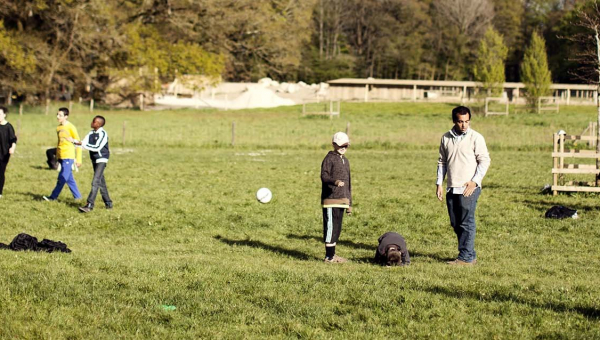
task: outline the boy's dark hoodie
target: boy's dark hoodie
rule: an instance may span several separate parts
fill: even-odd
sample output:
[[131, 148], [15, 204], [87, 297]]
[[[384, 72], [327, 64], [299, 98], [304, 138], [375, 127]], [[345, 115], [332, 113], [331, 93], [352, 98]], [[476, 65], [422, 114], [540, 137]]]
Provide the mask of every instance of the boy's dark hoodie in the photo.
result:
[[[348, 159], [344, 156], [334, 151], [330, 151], [323, 160], [321, 167], [321, 176], [322, 186], [321, 201], [322, 205], [348, 205], [347, 211], [351, 212], [352, 202], [350, 167]], [[338, 187], [337, 184], [340, 181], [344, 182], [344, 186]]]

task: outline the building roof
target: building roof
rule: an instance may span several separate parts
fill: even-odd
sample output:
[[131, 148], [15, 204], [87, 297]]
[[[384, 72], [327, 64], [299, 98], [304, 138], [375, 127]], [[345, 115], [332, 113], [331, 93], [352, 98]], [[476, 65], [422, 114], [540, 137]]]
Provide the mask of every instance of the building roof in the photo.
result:
[[[368, 85], [391, 86], [429, 86], [452, 87], [480, 87], [479, 82], [469, 81], [455, 81], [433, 80], [406, 80], [390, 79], [360, 78], [343, 78], [329, 81], [327, 83], [334, 86], [353, 85]], [[599, 86], [587, 84], [552, 84], [551, 89], [590, 90], [596, 90]], [[525, 84], [520, 82], [504, 82], [504, 88], [525, 88]]]

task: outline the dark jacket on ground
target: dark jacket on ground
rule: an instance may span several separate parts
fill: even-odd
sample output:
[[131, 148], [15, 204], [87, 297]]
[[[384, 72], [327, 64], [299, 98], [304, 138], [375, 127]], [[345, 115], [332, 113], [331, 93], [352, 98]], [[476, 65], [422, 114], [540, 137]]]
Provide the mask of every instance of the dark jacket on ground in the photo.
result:
[[386, 256], [387, 252], [390, 248], [394, 248], [398, 249], [401, 253], [402, 265], [406, 265], [410, 264], [410, 257], [409, 252], [406, 245], [405, 239], [399, 234], [395, 232], [388, 232], [380, 236], [378, 240], [379, 244], [375, 254], [375, 262], [382, 264], [385, 264], [387, 260]]
[[[351, 211], [352, 201], [351, 186], [350, 165], [348, 159], [344, 156], [334, 151], [330, 151], [323, 160], [321, 167], [321, 176], [322, 186], [321, 201], [322, 205], [333, 205], [337, 204], [349, 206], [348, 210]], [[337, 184], [340, 181], [344, 182], [344, 186], [338, 188]]]
[[55, 241], [44, 239], [40, 242], [38, 242], [37, 238], [27, 234], [21, 233], [16, 236], [9, 245], [4, 244], [0, 242], [0, 249], [4, 249], [18, 251], [23, 251], [27, 250], [36, 251], [40, 251], [52, 253], [53, 252], [60, 252], [69, 253], [72, 251], [66, 247], [67, 245], [59, 241]]

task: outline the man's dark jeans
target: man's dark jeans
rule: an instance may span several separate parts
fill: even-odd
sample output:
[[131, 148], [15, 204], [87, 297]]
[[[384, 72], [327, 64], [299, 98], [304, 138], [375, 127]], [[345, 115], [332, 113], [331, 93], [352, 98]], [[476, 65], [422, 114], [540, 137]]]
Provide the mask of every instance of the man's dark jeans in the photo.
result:
[[459, 253], [457, 259], [467, 262], [471, 262], [476, 260], [475, 241], [476, 230], [475, 217], [475, 213], [477, 202], [481, 192], [481, 188], [476, 188], [471, 196], [465, 197], [461, 194], [453, 194], [451, 191], [446, 194], [446, 201], [451, 224], [457, 236], [458, 242], [458, 249]]
[[106, 167], [107, 163], [99, 163], [93, 162], [94, 174], [91, 191], [87, 199], [87, 203], [93, 207], [97, 194], [98, 190], [100, 190], [101, 196], [106, 206], [112, 207], [112, 202], [109, 196], [104, 176], [104, 171]]

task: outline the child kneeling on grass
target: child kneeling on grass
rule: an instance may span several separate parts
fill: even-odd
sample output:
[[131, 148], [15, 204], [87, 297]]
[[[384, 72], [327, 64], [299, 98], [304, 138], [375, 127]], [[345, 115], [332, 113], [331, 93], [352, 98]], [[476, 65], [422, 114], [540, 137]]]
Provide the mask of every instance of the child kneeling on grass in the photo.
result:
[[378, 241], [379, 243], [375, 255], [375, 262], [387, 266], [404, 266], [410, 264], [410, 257], [405, 240], [401, 235], [395, 232], [388, 232], [379, 237]]
[[323, 211], [323, 227], [325, 248], [326, 252], [324, 261], [328, 263], [343, 263], [348, 261], [344, 258], [335, 255], [336, 245], [342, 229], [342, 221], [344, 213], [351, 214], [352, 205], [351, 184], [350, 167], [348, 159], [344, 156], [349, 146], [349, 137], [344, 132], [338, 132], [333, 136], [332, 143], [334, 150], [329, 152], [325, 157], [321, 166], [321, 177], [322, 185], [321, 200]]

